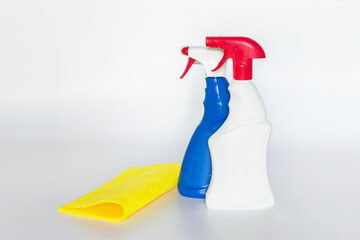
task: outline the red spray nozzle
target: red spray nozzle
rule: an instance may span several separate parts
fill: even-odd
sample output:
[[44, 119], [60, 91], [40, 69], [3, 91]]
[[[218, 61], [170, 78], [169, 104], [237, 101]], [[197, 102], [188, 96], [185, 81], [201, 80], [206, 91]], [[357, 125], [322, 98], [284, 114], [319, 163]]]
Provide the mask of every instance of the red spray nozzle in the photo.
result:
[[215, 71], [221, 67], [225, 63], [228, 58], [233, 58], [233, 72], [235, 80], [248, 80], [252, 79], [252, 59], [259, 58], [265, 58], [265, 53], [261, 46], [256, 42], [250, 38], [242, 37], [206, 37], [206, 46], [211, 47], [224, 49], [224, 55], [218, 65], [213, 71]]
[[183, 47], [181, 51], [183, 55], [189, 56], [188, 55], [188, 51], [189, 47], [187, 46], [185, 47]]

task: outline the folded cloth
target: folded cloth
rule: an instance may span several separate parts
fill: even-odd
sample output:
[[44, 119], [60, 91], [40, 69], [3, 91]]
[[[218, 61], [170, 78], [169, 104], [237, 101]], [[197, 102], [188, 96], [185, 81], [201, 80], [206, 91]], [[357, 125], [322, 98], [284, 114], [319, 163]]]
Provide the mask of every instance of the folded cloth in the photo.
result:
[[163, 163], [142, 167], [132, 167], [123, 172], [117, 177], [91, 192], [69, 203], [58, 208], [58, 210], [63, 212], [91, 217], [111, 221], [119, 221], [123, 220], [132, 214], [177, 185], [181, 165], [177, 163]]

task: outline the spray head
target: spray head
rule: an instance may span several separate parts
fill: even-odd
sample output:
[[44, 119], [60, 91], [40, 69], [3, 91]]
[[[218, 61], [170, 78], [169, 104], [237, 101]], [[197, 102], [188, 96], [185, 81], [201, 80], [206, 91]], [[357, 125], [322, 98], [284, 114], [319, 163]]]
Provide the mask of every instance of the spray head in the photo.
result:
[[201, 64], [204, 66], [206, 75], [208, 77], [214, 77], [225, 76], [226, 74], [226, 64], [224, 64], [214, 71], [213, 70], [217, 65], [224, 55], [224, 50], [218, 48], [200, 47], [185, 47], [181, 49], [182, 54], [183, 54], [189, 57], [186, 67], [183, 73], [180, 78], [183, 78], [187, 73], [193, 64]]
[[233, 62], [233, 72], [235, 80], [248, 80], [252, 79], [252, 59], [261, 58], [265, 58], [265, 53], [261, 46], [256, 42], [250, 38], [242, 37], [206, 37], [206, 46], [214, 48], [220, 48], [224, 50], [223, 58], [219, 61], [218, 65], [212, 71], [216, 71], [220, 68], [225, 64], [227, 59], [232, 58]]

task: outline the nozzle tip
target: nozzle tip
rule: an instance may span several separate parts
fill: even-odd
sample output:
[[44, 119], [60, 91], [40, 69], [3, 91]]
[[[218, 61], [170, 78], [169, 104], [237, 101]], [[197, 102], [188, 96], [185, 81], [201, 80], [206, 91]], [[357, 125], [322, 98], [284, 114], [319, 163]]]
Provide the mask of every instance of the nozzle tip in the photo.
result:
[[181, 52], [183, 52], [181, 53], [185, 55], [188, 56], [188, 51], [189, 47], [187, 45], [186, 47], [182, 48]]

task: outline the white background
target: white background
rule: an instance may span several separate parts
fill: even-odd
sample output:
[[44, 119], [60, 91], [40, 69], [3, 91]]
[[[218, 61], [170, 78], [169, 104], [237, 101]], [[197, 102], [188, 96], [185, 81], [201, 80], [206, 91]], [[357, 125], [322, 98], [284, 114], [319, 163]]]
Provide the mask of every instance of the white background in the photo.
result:
[[[274, 0], [171, 1], [161, 0], [146, 1], [24, 0], [0, 0], [0, 239], [262, 239], [347, 239], [360, 239], [360, 126], [360, 70], [359, 66], [360, 46], [360, 4], [358, 0], [308, 0], [296, 1]], [[203, 69], [195, 65], [183, 80], [179, 79], [188, 59], [179, 52], [181, 47], [187, 45], [204, 45], [206, 36], [249, 36], [262, 45], [267, 55], [266, 59], [254, 61], [254, 81], [264, 101], [273, 130], [268, 155], [269, 176], [276, 199], [275, 208], [263, 211], [216, 211], [207, 209], [203, 200], [182, 198], [175, 189], [123, 222], [113, 223], [60, 213], [56, 208], [96, 188], [131, 166], [139, 166], [165, 162], [181, 162], [188, 142], [202, 115], [205, 83]]]

